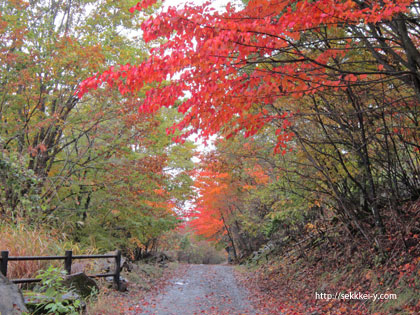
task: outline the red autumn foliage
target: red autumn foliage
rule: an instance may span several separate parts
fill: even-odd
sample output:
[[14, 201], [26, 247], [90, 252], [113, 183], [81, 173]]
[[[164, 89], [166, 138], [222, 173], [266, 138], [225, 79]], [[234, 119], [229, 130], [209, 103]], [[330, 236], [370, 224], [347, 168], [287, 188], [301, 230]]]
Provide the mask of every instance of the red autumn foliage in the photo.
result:
[[221, 173], [207, 169], [197, 173], [197, 178], [195, 182], [195, 186], [199, 194], [199, 196], [195, 203], [195, 210], [188, 216], [194, 219], [189, 223], [198, 235], [201, 235], [210, 240], [219, 240], [226, 232], [226, 225], [225, 221], [229, 215], [226, 211], [226, 202], [229, 197], [229, 187], [226, 180], [229, 176], [227, 173]]
[[[370, 80], [376, 80], [388, 75], [395, 75], [392, 68], [380, 61], [376, 66], [367, 68], [368, 63], [363, 63], [358, 68], [345, 61], [347, 54], [357, 47], [372, 54], [386, 55], [390, 51], [383, 45], [370, 52], [365, 39], [369, 37], [370, 28], [377, 23], [385, 23], [409, 11], [410, 0], [386, 1], [382, 3], [333, 0], [307, 1], [284, 0], [280, 1], [254, 0], [240, 10], [229, 4], [223, 14], [210, 9], [207, 3], [197, 6], [188, 5], [181, 9], [171, 7], [151, 17], [142, 23], [143, 37], [146, 43], [161, 38], [168, 39], [151, 50], [151, 57], [139, 65], [124, 65], [112, 67], [107, 71], [87, 79], [80, 85], [78, 93], [80, 98], [89, 90], [98, 88], [104, 82], [111, 86], [116, 85], [122, 94], [146, 91], [146, 97], [141, 102], [140, 111], [153, 112], [164, 106], [172, 106], [189, 91], [192, 96], [178, 106], [178, 110], [185, 115], [183, 120], [173, 126], [169, 133], [190, 127], [178, 141], [193, 133], [200, 133], [204, 138], [222, 130], [228, 137], [243, 129], [246, 137], [255, 134], [266, 124], [276, 119], [278, 127], [277, 131], [278, 145], [275, 150], [284, 152], [285, 143], [294, 136], [287, 130], [289, 113], [279, 110], [270, 112], [263, 108], [283, 97], [299, 98], [306, 94], [312, 94], [327, 89], [344, 89], [349, 85]], [[321, 39], [325, 29], [339, 29], [337, 37]], [[130, 10], [142, 10], [156, 2], [143, 0]], [[306, 36], [308, 31], [321, 38], [310, 39]], [[403, 60], [405, 46], [397, 52]], [[327, 43], [321, 48], [317, 47], [319, 43]], [[153, 87], [148, 86], [155, 82], [159, 83]], [[341, 34], [347, 30], [349, 35]], [[366, 46], [360, 47], [363, 42]]]

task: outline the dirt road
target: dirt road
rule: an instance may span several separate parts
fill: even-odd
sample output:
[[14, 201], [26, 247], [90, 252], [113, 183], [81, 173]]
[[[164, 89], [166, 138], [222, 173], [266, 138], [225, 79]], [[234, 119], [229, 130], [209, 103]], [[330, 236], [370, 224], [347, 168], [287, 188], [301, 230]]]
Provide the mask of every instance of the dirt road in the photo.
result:
[[256, 313], [247, 298], [247, 292], [242, 288], [237, 285], [233, 273], [233, 267], [225, 265], [191, 265], [183, 276], [174, 278], [168, 286], [154, 298], [134, 308], [131, 314], [160, 315], [187, 315], [204, 314], [255, 315]]

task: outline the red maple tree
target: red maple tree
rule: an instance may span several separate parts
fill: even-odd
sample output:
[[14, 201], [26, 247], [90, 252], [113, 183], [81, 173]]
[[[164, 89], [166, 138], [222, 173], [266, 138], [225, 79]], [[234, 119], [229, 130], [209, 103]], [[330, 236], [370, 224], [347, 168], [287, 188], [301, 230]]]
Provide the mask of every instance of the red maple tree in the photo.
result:
[[[177, 106], [179, 111], [185, 114], [183, 119], [167, 132], [190, 127], [178, 140], [196, 132], [205, 137], [221, 131], [228, 137], [243, 129], [245, 136], [253, 135], [269, 122], [276, 121], [278, 144], [275, 151], [282, 151], [293, 134], [287, 131], [289, 113], [271, 105], [279, 98], [299, 98], [306, 94], [317, 93], [326, 89], [345, 89], [348, 85], [377, 81], [389, 76], [395, 76], [413, 86], [419, 96], [418, 51], [412, 49], [416, 44], [417, 38], [408, 31], [416, 26], [410, 23], [410, 0], [383, 1], [381, 5], [377, 1], [329, 0], [312, 1], [288, 0], [277, 1], [255, 0], [240, 10], [229, 4], [223, 14], [209, 8], [209, 3], [197, 6], [186, 5], [182, 10], [171, 7], [151, 17], [141, 24], [146, 43], [161, 38], [167, 39], [152, 49], [150, 58], [139, 65], [125, 65], [112, 67], [107, 71], [89, 78], [82, 83], [78, 92], [79, 97], [106, 82], [111, 86], [116, 85], [122, 94], [144, 91], [146, 95], [140, 102], [140, 111], [154, 112], [163, 106]], [[144, 0], [131, 9], [132, 12], [146, 8], [157, 1]], [[347, 60], [355, 49], [367, 54], [363, 60]], [[174, 104], [185, 95], [187, 90], [192, 95], [180, 105]]]

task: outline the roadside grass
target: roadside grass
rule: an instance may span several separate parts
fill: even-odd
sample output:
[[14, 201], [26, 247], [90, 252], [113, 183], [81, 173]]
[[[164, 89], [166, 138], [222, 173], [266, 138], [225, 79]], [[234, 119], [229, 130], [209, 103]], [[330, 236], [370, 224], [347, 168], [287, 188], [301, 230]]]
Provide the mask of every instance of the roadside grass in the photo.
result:
[[[41, 256], [64, 255], [64, 250], [72, 250], [74, 254], [89, 254], [95, 252], [95, 248], [83, 249], [73, 242], [69, 241], [66, 237], [58, 231], [41, 227], [33, 228], [27, 226], [21, 223], [16, 225], [6, 224], [0, 224], [0, 230], [1, 250], [8, 250], [10, 256]], [[52, 260], [50, 261], [38, 261], [10, 261], [8, 265], [8, 278], [26, 278], [35, 277], [40, 270], [46, 270], [50, 266], [58, 267], [63, 266], [63, 261]]]

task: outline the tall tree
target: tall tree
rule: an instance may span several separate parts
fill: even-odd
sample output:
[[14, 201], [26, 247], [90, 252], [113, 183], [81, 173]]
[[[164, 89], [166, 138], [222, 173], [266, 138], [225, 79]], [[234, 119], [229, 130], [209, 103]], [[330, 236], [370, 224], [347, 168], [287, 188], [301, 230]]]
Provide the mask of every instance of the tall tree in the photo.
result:
[[41, 1], [0, 1], [1, 12], [0, 19], [0, 150], [1, 154], [0, 175], [0, 218], [5, 221], [23, 219], [30, 223], [50, 222], [56, 225], [79, 240], [94, 242], [104, 248], [118, 247], [136, 251], [148, 247], [165, 231], [177, 223], [175, 210], [191, 195], [189, 171], [192, 167], [193, 146], [189, 143], [174, 148], [165, 129], [179, 119], [179, 114], [170, 109], [153, 116], [138, 112], [136, 102], [141, 95], [123, 97], [113, 91], [98, 91], [81, 100], [74, 95], [81, 80], [90, 74], [124, 62], [138, 63], [147, 57], [146, 45], [136, 37], [137, 24], [129, 10], [134, 1]]
[[[156, 85], [147, 91], [145, 99], [139, 105], [142, 112], [152, 113], [163, 107], [176, 107], [185, 118], [168, 131], [186, 130], [178, 141], [195, 132], [205, 137], [218, 132], [228, 138], [238, 133], [248, 137], [271, 130], [276, 136], [274, 151], [285, 154], [288, 148], [299, 148], [299, 154], [306, 159], [305, 173], [295, 172], [314, 181], [341, 220], [379, 246], [376, 235], [385, 233], [381, 209], [392, 200], [419, 198], [419, 136], [418, 131], [419, 77], [419, 26], [418, 3], [410, 0], [377, 2], [325, 0], [313, 1], [281, 1], [255, 0], [238, 9], [228, 4], [223, 14], [211, 9], [207, 5], [189, 6], [179, 10], [172, 8], [152, 16], [141, 24], [146, 42], [166, 38], [151, 50], [152, 56], [139, 65], [107, 70], [84, 81], [80, 86], [78, 97], [106, 82], [110, 85], [116, 85], [123, 95], [137, 93], [153, 81]], [[141, 1], [132, 11], [144, 9], [156, 1]], [[180, 104], [176, 103], [187, 91], [192, 95]]]

